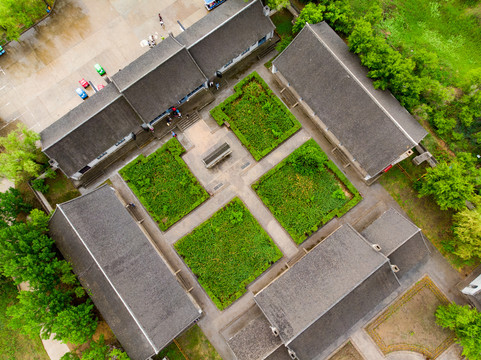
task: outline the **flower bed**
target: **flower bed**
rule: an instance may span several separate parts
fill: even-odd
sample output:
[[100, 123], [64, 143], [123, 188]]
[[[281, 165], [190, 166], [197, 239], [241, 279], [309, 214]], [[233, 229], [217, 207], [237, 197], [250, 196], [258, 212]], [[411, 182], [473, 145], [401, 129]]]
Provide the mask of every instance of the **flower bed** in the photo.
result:
[[361, 200], [361, 196], [351, 183], [327, 157], [322, 151], [317, 143], [312, 138], [296, 150], [274, 168], [267, 173], [257, 182], [252, 187], [281, 224], [288, 232], [296, 243], [300, 244], [312, 233], [335, 216], [339, 217], [343, 215]]
[[209, 112], [220, 126], [226, 122], [228, 122], [231, 128], [239, 139], [246, 147], [257, 161], [266, 155], [301, 128], [301, 124], [298, 121], [281, 101], [269, 88], [262, 78], [255, 71], [242, 80], [234, 87], [235, 93]]
[[132, 190], [159, 225], [160, 229], [164, 231], [210, 197], [196, 179], [180, 156], [185, 150], [176, 138], [172, 138], [154, 153], [147, 157], [141, 155], [123, 168], [119, 172]]
[[219, 309], [223, 310], [246, 292], [246, 285], [254, 280], [273, 264], [283, 256], [281, 252], [244, 205], [238, 198], [234, 198], [231, 202], [215, 213], [212, 217], [176, 243], [175, 248], [195, 275], [201, 285]]

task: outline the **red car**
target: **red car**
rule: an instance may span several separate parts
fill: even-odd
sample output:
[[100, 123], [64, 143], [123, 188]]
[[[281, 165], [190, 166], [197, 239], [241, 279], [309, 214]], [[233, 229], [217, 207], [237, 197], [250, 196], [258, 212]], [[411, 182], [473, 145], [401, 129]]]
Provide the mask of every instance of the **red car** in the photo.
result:
[[83, 79], [79, 80], [79, 82], [84, 89], [85, 87], [85, 89], [89, 87], [89, 84], [85, 79], [81, 78]]

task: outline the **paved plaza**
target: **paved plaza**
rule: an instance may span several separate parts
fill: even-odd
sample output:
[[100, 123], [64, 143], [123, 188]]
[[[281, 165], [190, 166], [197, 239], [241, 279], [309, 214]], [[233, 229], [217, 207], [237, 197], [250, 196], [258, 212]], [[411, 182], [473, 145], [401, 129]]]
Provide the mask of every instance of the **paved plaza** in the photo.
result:
[[[81, 78], [91, 82], [95, 85], [106, 84], [106, 79], [99, 76], [93, 66], [97, 63], [101, 64], [110, 77], [149, 49], [149, 47], [141, 47], [139, 43], [150, 35], [157, 35], [159, 40], [170, 32], [177, 35], [182, 31], [177, 20], [186, 28], [207, 14], [203, 0], [57, 0], [52, 14], [22, 35], [18, 42], [12, 42], [6, 46], [7, 54], [0, 57], [0, 126], [3, 130], [0, 135], [4, 135], [16, 122], [21, 122], [34, 131], [40, 132], [83, 101], [75, 92]], [[163, 16], [165, 28], [161, 27], [158, 18], [158, 12]], [[90, 96], [94, 92], [91, 88], [86, 90]]]

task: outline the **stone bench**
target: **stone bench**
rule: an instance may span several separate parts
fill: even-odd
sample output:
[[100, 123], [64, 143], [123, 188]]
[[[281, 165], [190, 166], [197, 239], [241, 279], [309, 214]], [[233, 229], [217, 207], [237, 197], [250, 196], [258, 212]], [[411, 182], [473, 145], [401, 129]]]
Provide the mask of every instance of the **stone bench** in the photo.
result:
[[229, 144], [225, 142], [223, 143], [218, 145], [214, 147], [214, 149], [208, 152], [207, 155], [203, 157], [203, 162], [206, 167], [206, 168], [210, 168], [214, 166], [231, 153], [232, 151]]

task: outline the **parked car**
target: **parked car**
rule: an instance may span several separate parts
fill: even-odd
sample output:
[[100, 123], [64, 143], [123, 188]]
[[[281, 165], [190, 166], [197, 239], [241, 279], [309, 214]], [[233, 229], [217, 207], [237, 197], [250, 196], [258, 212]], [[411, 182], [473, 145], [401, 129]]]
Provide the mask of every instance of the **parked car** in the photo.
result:
[[102, 76], [102, 75], [106, 74], [105, 70], [103, 69], [101, 65], [97, 64], [95, 64], [94, 66], [95, 70], [99, 73], [98, 74]]
[[83, 79], [79, 80], [79, 82], [82, 86], [82, 87], [86, 89], [87, 88], [89, 87], [89, 84], [85, 79], [81, 78]]
[[0, 55], [6, 54], [4, 53], [7, 51], [4, 50], [2, 46], [0, 46]]
[[84, 99], [88, 98], [88, 94], [86, 93], [84, 89], [80, 88], [78, 88], [75, 90], [78, 95], [83, 99], [86, 100]]

